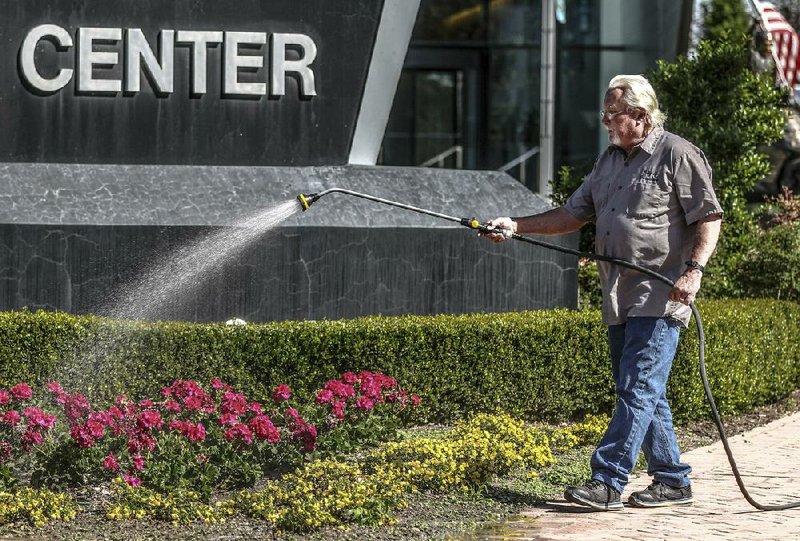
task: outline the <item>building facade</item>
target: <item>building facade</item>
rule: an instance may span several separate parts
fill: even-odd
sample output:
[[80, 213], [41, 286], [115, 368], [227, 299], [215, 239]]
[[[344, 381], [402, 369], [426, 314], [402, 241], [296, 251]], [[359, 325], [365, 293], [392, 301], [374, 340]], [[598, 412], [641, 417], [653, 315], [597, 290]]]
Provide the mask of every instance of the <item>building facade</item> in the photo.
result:
[[[380, 163], [391, 165], [426, 165], [485, 170], [505, 169], [533, 191], [539, 191], [538, 162], [541, 46], [541, 0], [422, 0], [380, 155]], [[563, 0], [556, 27], [555, 165], [585, 169], [607, 141], [598, 117], [604, 89], [612, 76], [621, 73], [643, 74], [661, 59], [670, 61], [687, 49], [693, 5], [692, 0]]]

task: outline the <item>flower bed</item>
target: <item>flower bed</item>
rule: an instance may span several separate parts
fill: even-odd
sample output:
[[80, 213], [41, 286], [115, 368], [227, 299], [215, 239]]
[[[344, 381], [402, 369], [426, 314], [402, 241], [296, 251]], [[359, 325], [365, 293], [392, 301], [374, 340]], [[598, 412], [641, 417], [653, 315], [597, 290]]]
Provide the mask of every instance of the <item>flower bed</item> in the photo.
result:
[[[298, 403], [288, 385], [277, 385], [269, 403], [256, 402], [216, 378], [206, 387], [194, 381], [177, 380], [161, 390], [160, 397], [136, 401], [121, 395], [108, 407], [97, 408], [81, 393], [70, 393], [55, 381], [39, 394], [23, 382], [0, 392], [0, 437], [2, 482], [5, 492], [0, 492], [0, 524], [23, 519], [38, 527], [50, 520], [71, 520], [80, 508], [66, 492], [53, 492], [72, 486], [111, 483], [114, 498], [105, 504], [105, 517], [114, 520], [150, 518], [176, 523], [225, 521], [236, 513], [268, 521], [275, 529], [302, 530], [347, 523], [374, 524], [390, 522], [394, 510], [404, 505], [406, 495], [421, 490], [446, 491], [475, 489], [516, 467], [537, 468], [552, 462], [552, 442], [559, 441], [561, 447], [597, 437], [596, 423], [586, 423], [583, 430], [571, 428], [554, 432], [531, 426], [503, 414], [482, 414], [460, 423], [445, 437], [397, 441], [397, 430], [421, 399], [400, 389], [396, 381], [385, 374], [363, 371], [328, 381], [310, 403]], [[239, 486], [233, 498], [214, 502], [215, 492]], [[33, 487], [16, 487], [19, 472], [26, 472]], [[360, 463], [347, 462], [347, 452], [359, 449]], [[260, 481], [265, 484], [256, 491], [251, 488]]]

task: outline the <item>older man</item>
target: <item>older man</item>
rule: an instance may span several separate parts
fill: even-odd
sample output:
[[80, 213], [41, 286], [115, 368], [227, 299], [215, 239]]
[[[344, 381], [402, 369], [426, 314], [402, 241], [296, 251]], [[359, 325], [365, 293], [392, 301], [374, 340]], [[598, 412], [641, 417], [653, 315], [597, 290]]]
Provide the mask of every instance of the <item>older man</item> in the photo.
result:
[[[681, 462], [665, 388], [682, 327], [687, 327], [691, 315], [690, 306], [699, 291], [704, 268], [715, 247], [719, 236], [722, 212], [711, 183], [711, 169], [703, 153], [691, 143], [662, 129], [665, 117], [659, 108], [654, 90], [644, 77], [621, 75], [610, 80], [600, 115], [611, 145], [598, 156], [593, 169], [565, 205], [537, 215], [515, 218], [504, 217], [491, 220], [491, 225], [523, 234], [562, 234], [575, 231], [588, 222], [596, 223], [596, 252], [629, 261], [661, 273], [676, 282], [673, 288], [636, 271], [600, 261], [599, 266], [603, 293], [602, 316], [608, 330], [612, 372], [617, 394], [616, 408], [606, 432], [591, 459], [592, 477], [584, 485], [567, 487], [565, 497], [568, 501], [598, 510], [622, 509], [621, 495], [641, 448], [648, 462], [648, 472], [655, 479], [647, 489], [629, 495], [629, 504], [644, 507], [690, 504], [693, 500], [689, 477], [690, 466]], [[488, 237], [498, 243], [506, 239], [503, 235], [491, 233]]]

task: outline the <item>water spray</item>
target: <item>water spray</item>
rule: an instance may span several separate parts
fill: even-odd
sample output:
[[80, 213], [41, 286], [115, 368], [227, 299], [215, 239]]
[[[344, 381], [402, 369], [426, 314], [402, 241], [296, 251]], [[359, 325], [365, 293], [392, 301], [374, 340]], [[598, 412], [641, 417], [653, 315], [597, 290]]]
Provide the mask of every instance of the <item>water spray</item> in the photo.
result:
[[[297, 199], [303, 211], [309, 210], [310, 206], [324, 196], [333, 193], [340, 193], [446, 220], [477, 231], [483, 234], [500, 234], [507, 238], [580, 257], [607, 262], [637, 271], [656, 279], [672, 287], [674, 282], [662, 274], [625, 260], [597, 254], [575, 250], [544, 241], [517, 234], [507, 229], [495, 227], [488, 223], [472, 218], [456, 217], [358, 192], [340, 188], [332, 188], [320, 192], [298, 195]], [[710, 407], [713, 419], [717, 428], [733, 474], [744, 498], [755, 508], [764, 511], [776, 511], [800, 507], [800, 501], [781, 505], [764, 505], [757, 502], [751, 497], [745, 486], [735, 461], [716, 405], [708, 381], [705, 364], [705, 340], [701, 316], [694, 303], [690, 303], [690, 307], [697, 327], [699, 340], [699, 368], [706, 399]]]

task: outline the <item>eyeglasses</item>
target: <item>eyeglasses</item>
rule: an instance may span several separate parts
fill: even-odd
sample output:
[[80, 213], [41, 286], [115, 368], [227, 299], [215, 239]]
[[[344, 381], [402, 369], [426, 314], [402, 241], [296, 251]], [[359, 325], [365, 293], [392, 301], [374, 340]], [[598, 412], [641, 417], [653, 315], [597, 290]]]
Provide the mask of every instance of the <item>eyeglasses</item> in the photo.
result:
[[599, 111], [599, 116], [602, 121], [606, 119], [611, 120], [616, 116], [622, 113], [628, 112], [631, 110], [626, 108], [622, 110], [612, 112], [603, 110]]

